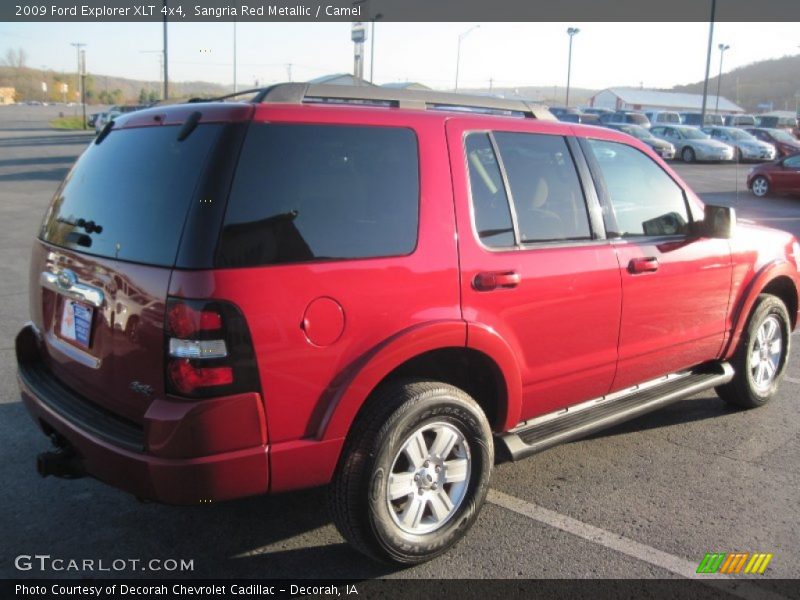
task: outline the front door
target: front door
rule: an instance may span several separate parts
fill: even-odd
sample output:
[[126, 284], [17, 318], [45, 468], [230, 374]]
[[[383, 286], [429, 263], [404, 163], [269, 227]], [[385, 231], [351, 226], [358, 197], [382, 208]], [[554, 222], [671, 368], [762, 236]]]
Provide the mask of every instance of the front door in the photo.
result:
[[731, 284], [731, 260], [728, 240], [701, 238], [690, 235], [691, 215], [684, 190], [652, 159], [640, 150], [622, 143], [600, 140], [587, 140], [584, 146], [593, 169], [601, 201], [605, 204], [606, 226], [619, 258], [623, 297], [618, 369], [613, 385], [614, 391], [717, 358], [723, 342]]

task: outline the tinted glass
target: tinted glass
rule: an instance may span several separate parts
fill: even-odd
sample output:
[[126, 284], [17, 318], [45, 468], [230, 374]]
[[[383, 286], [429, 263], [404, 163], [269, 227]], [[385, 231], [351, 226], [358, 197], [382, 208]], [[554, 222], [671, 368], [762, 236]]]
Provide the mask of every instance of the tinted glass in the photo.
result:
[[287, 263], [331, 259], [347, 259], [411, 254], [416, 245], [419, 198], [418, 154], [416, 138], [412, 130], [396, 128], [310, 125], [253, 124], [247, 135], [232, 188], [217, 256], [217, 265], [228, 267]]
[[636, 149], [623, 144], [598, 140], [589, 140], [589, 145], [598, 164], [617, 222], [616, 233], [624, 237], [637, 236], [682, 235], [688, 232], [688, 214], [683, 192], [671, 178], [650, 158]]
[[784, 166], [788, 168], [796, 169], [800, 169], [800, 156], [793, 156], [784, 160]]
[[173, 266], [186, 215], [209, 152], [219, 134], [220, 125], [200, 125], [183, 141], [177, 141], [179, 126], [146, 127], [113, 131], [99, 145], [91, 144], [72, 169], [54, 198], [41, 229], [41, 238], [50, 243], [89, 254], [161, 266]]
[[468, 135], [465, 142], [475, 228], [482, 243], [490, 248], [509, 248], [515, 246], [513, 226], [506, 192], [499, 167], [488, 133], [474, 133]]
[[521, 243], [562, 240], [591, 239], [591, 234], [584, 196], [570, 152], [563, 137], [537, 134], [498, 132], [494, 134], [507, 175], [516, 213]]

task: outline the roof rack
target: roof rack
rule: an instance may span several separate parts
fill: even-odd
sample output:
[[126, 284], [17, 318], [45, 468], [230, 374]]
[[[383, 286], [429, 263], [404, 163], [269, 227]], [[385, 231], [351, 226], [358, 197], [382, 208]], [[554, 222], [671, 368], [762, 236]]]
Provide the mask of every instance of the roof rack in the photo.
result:
[[396, 107], [406, 109], [429, 110], [449, 110], [507, 115], [546, 120], [556, 119], [546, 107], [521, 100], [512, 100], [493, 97], [433, 91], [395, 89], [369, 85], [358, 85], [352, 86], [332, 84], [283, 83], [264, 88], [251, 89], [211, 99], [193, 98], [190, 102], [220, 101], [250, 94], [254, 95], [251, 102], [258, 103], [300, 104], [307, 103], [338, 103]]

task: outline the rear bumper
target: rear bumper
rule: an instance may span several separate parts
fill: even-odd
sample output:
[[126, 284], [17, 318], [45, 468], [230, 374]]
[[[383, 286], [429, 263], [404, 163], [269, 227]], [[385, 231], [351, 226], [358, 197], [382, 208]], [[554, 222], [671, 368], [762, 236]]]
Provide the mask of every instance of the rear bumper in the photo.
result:
[[269, 467], [263, 408], [257, 393], [190, 403], [158, 399], [152, 401], [142, 425], [126, 421], [93, 404], [67, 388], [51, 375], [42, 361], [36, 336], [31, 326], [26, 326], [17, 337], [18, 380], [24, 405], [46, 434], [57, 433], [75, 450], [87, 473], [102, 481], [142, 498], [173, 504], [196, 504], [266, 493], [269, 487]]

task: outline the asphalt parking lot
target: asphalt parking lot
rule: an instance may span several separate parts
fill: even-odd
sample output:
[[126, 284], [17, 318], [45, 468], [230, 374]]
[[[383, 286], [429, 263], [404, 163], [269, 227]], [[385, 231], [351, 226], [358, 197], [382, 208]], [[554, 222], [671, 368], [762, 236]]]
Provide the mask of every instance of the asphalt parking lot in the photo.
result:
[[[325, 513], [322, 490], [185, 508], [146, 504], [90, 479], [70, 481], [38, 477], [34, 463], [36, 454], [49, 446], [20, 404], [15, 378], [14, 336], [28, 317], [27, 289], [29, 249], [45, 208], [58, 184], [91, 136], [78, 132], [55, 132], [46, 123], [59, 109], [50, 107], [0, 107], [0, 365], [0, 536], [0, 577], [87, 576], [79, 573], [18, 571], [13, 563], [19, 554], [45, 554], [66, 559], [188, 559], [194, 562], [193, 572], [109, 572], [97, 576], [152, 577], [410, 578], [669, 578], [692, 575], [706, 552], [767, 552], [775, 554], [766, 572], [755, 585], [770, 587], [764, 578], [800, 578], [800, 410], [800, 355], [796, 348], [779, 398], [755, 412], [728, 409], [713, 393], [705, 393], [587, 439], [561, 446], [524, 461], [497, 465], [489, 500], [473, 530], [452, 552], [425, 565], [399, 571], [371, 563], [345, 545]], [[743, 186], [748, 165], [680, 165], [676, 169], [707, 201], [735, 206], [740, 216], [800, 234], [800, 199], [780, 198], [755, 199]]]

